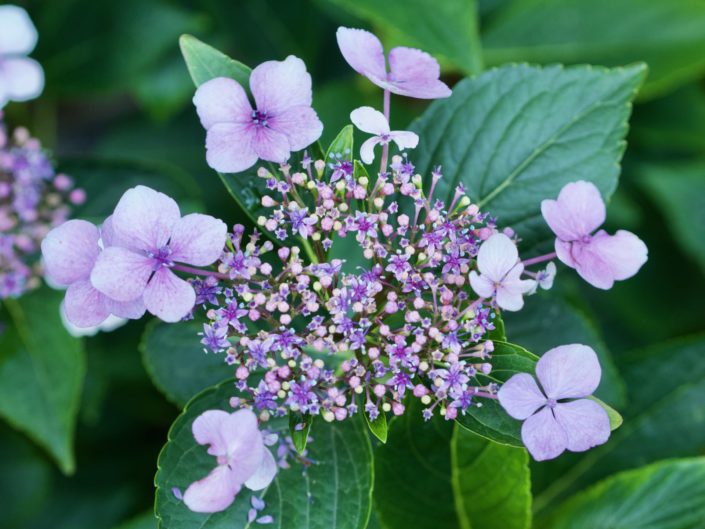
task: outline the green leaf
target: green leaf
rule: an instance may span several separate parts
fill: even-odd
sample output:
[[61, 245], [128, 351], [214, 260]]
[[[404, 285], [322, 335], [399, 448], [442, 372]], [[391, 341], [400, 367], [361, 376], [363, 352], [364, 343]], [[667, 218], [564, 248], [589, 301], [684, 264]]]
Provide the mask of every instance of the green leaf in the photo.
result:
[[623, 369], [624, 380], [629, 391], [629, 405], [624, 411], [624, 424], [615, 432], [607, 443], [582, 454], [570, 454], [553, 461], [537, 465], [535, 487], [535, 511], [548, 508], [566, 495], [581, 489], [613, 472], [632, 468], [668, 457], [682, 457], [700, 454], [705, 448], [705, 415], [701, 412], [705, 406], [705, 334], [658, 345], [648, 349], [635, 351], [629, 355], [628, 366]]
[[247, 90], [249, 86], [249, 78], [251, 71], [249, 67], [231, 58], [214, 48], [189, 35], [182, 35], [179, 40], [180, 48], [190, 74], [196, 86], [200, 85], [216, 77], [226, 77], [234, 79]]
[[[516, 313], [504, 313], [504, 317], [513, 342], [519, 343], [540, 356], [551, 348], [572, 343], [580, 343], [592, 347], [597, 353], [602, 369], [602, 379], [596, 392], [597, 396], [619, 407], [625, 404], [625, 392], [624, 383], [615, 365], [611, 355], [596, 325], [589, 315], [553, 292], [541, 292], [526, 298], [524, 309]], [[572, 274], [572, 270], [565, 270], [565, 274]]]
[[[372, 452], [365, 426], [360, 418], [341, 422], [327, 423], [319, 420], [312, 428], [307, 453], [312, 463], [305, 467], [295, 461], [290, 469], [281, 469], [272, 484], [264, 492], [256, 493], [268, 503], [264, 513], [274, 516], [274, 523], [268, 527], [280, 529], [365, 529], [370, 515], [373, 473]], [[243, 490], [230, 508], [222, 512], [209, 515], [192, 512], [172, 494], [172, 487], [179, 487], [182, 491], [191, 483], [205, 476], [215, 465], [215, 459], [206, 453], [206, 447], [197, 445], [191, 432], [191, 424], [196, 417], [207, 409], [229, 409], [229, 400], [236, 392], [229, 382], [205, 391], [190, 401], [169, 432], [168, 440], [159, 457], [157, 474], [155, 480], [157, 487], [155, 511], [161, 527], [171, 529], [234, 529], [251, 527], [247, 520], [251, 494]]]
[[528, 454], [526, 450], [502, 445], [488, 441], [462, 428], [456, 426], [451, 443], [452, 479], [456, 508], [461, 522], [460, 527], [464, 529], [528, 529], [531, 525], [531, 483], [528, 462]]
[[639, 469], [618, 474], [583, 492], [577, 494], [560, 506], [549, 517], [539, 518], [536, 527], [551, 529], [604, 529], [608, 528], [631, 529], [657, 528], [662, 529], [701, 529], [705, 514], [705, 457], [661, 462]]
[[445, 0], [433, 3], [432, 14], [427, 0], [334, 0], [335, 3], [355, 14], [372, 22], [387, 30], [394, 44], [416, 47], [454, 65], [467, 73], [476, 73], [482, 70], [482, 53], [478, 30], [477, 9], [475, 0]]
[[644, 0], [525, 0], [515, 3], [495, 16], [483, 34], [484, 53], [488, 63], [495, 64], [517, 61], [544, 63], [588, 63], [615, 66], [643, 60], [649, 67], [649, 77], [641, 95], [651, 97], [664, 93], [685, 82], [696, 79], [705, 71], [705, 55], [701, 52], [705, 45], [705, 4], [698, 0], [671, 0], [664, 2]]
[[346, 125], [331, 143], [328, 148], [325, 155], [325, 160], [326, 164], [339, 160], [352, 162], [353, 158], [353, 149], [354, 145], [353, 132], [354, 130], [352, 125]]
[[684, 251], [700, 263], [701, 269], [705, 268], [705, 239], [698, 227], [705, 227], [705, 161], [640, 166], [637, 170], [636, 180], [650, 196], [667, 221], [666, 225], [674, 239], [678, 241]]
[[509, 65], [457, 83], [450, 98], [435, 101], [412, 128], [420, 135], [420, 143], [414, 154], [417, 171], [429, 179], [433, 165], [442, 164], [444, 176], [437, 184], [435, 197], [449, 201], [457, 185], [462, 183], [473, 201], [484, 210], [498, 217], [501, 225], [511, 225], [524, 241], [524, 249], [551, 240], [550, 232], [540, 213], [541, 200], [555, 196], [566, 183], [582, 179], [595, 183], [606, 198], [615, 190], [620, 169], [618, 163], [626, 146], [624, 140], [632, 100], [645, 75], [645, 67], [641, 65], [611, 69], [578, 67]]
[[313, 417], [310, 415], [305, 415], [298, 412], [289, 412], [289, 432], [295, 447], [299, 454], [304, 454], [309, 438], [310, 431], [313, 421]]
[[156, 387], [165, 394], [170, 401], [181, 407], [199, 392], [233, 376], [233, 369], [225, 363], [224, 355], [204, 352], [197, 333], [203, 333], [203, 324], [193, 321], [170, 324], [153, 320], [146, 328], [140, 347], [144, 365]]
[[73, 448], [74, 431], [80, 402], [81, 390], [85, 373], [85, 355], [81, 341], [71, 337], [63, 326], [59, 313], [59, 306], [62, 293], [42, 288], [17, 300], [3, 300], [11, 323], [0, 336], [0, 413], [11, 425], [24, 432], [50, 453], [64, 473], [72, 473], [75, 468]]
[[437, 416], [428, 421], [422, 421], [420, 404], [413, 400], [404, 415], [393, 419], [390, 424], [389, 442], [376, 448], [375, 504], [380, 525], [386, 529], [495, 529], [522, 529], [528, 527], [531, 501], [527, 450], [492, 443]]
[[600, 405], [607, 413], [609, 418], [611, 432], [617, 429], [623, 424], [623, 417], [617, 411], [607, 404], [594, 396], [587, 397]]
[[[498, 443], [518, 447], [523, 447], [520, 430], [521, 422], [511, 418], [495, 399], [480, 399], [481, 407], [471, 406], [464, 415], [459, 415], [457, 422], [463, 427], [481, 436]], [[481, 383], [493, 382], [500, 383], [505, 381], [514, 374], [521, 372], [527, 372], [533, 374], [537, 357], [522, 347], [505, 342], [495, 341], [491, 361], [493, 368], [489, 376], [477, 376]]]
[[[366, 423], [373, 435], [383, 443], [387, 443], [388, 433], [388, 426], [386, 414], [385, 412], [381, 411], [375, 420], [370, 420], [369, 415], [363, 411], [362, 414], [364, 415]], [[359, 409], [364, 410], [364, 405]]]
[[157, 521], [153, 512], [152, 511], [148, 511], [122, 524], [114, 529], [157, 529]]

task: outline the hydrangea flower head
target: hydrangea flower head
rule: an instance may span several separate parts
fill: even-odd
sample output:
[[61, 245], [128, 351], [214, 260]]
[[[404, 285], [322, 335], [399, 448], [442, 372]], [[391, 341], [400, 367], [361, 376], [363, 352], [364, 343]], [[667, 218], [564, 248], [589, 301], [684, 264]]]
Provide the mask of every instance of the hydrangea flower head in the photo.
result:
[[449, 97], [452, 92], [440, 79], [440, 67], [437, 61], [427, 53], [417, 49], [405, 47], [396, 47], [390, 50], [388, 57], [389, 71], [387, 70], [383, 46], [376, 36], [366, 30], [340, 27], [337, 32], [337, 41], [342, 54], [351, 67], [357, 72], [366, 77], [376, 85], [395, 94], [422, 99], [432, 99]]
[[283, 61], [268, 61], [261, 64], [252, 71], [250, 78], [250, 89], [256, 104], [253, 110], [243, 86], [232, 79], [221, 77], [213, 79], [201, 85], [197, 90], [193, 100], [202, 124], [207, 131], [206, 147], [208, 164], [218, 172], [232, 173], [244, 171], [254, 165], [258, 159], [280, 163], [287, 161], [291, 153], [303, 149], [318, 139], [324, 128], [312, 106], [311, 78], [302, 60], [294, 56], [289, 56]]
[[266, 448], [262, 434], [258, 428], [257, 419], [254, 413], [248, 409], [241, 409], [232, 413], [219, 410], [207, 410], [195, 419], [192, 426], [193, 435], [199, 444], [209, 446], [207, 453], [217, 458], [217, 466], [204, 478], [191, 484], [183, 494], [183, 499], [186, 506], [194, 512], [211, 513], [225, 510], [234, 500], [243, 485], [252, 490], [260, 490], [266, 488], [273, 480], [277, 471], [277, 464], [270, 451]]
[[38, 37], [36, 29], [25, 10], [15, 5], [2, 5], [0, 9], [0, 109], [9, 101], [25, 101], [35, 98], [42, 92], [44, 84], [44, 75], [41, 66], [35, 61], [27, 57], [36, 45]]
[[498, 391], [499, 402], [512, 417], [524, 421], [521, 432], [523, 442], [533, 457], [539, 461], [555, 458], [565, 451], [581, 452], [606, 442], [610, 434], [610, 422], [606, 411], [595, 401], [587, 398], [597, 389], [601, 376], [601, 369], [595, 352], [585, 345], [574, 344], [560, 346], [546, 352], [536, 364], [536, 375], [541, 385], [540, 389], [533, 377], [526, 373], [514, 374]]
[[208, 266], [219, 258], [225, 245], [227, 228], [223, 222], [208, 215], [190, 214], [182, 217], [178, 206], [174, 200], [163, 194], [145, 186], [138, 186], [125, 192], [117, 205], [106, 231], [110, 245], [98, 257], [90, 277], [93, 285], [101, 292], [113, 299], [126, 302], [143, 297], [145, 306], [149, 312], [168, 322], [178, 321], [187, 315], [195, 304], [196, 296], [193, 285], [178, 276], [171, 270], [178, 262], [198, 266]]
[[362, 145], [360, 151], [360, 156], [362, 161], [367, 164], [371, 164], [374, 159], [374, 147], [378, 144], [385, 145], [394, 141], [401, 151], [408, 148], [412, 149], [417, 146], [419, 139], [418, 135], [409, 131], [391, 131], [390, 126], [388, 121], [382, 113], [369, 106], [363, 106], [352, 111], [350, 115], [351, 120], [358, 129], [368, 133], [373, 134], [373, 137], [365, 141]]
[[496, 233], [483, 242], [478, 252], [477, 263], [479, 274], [475, 271], [471, 271], [469, 277], [472, 288], [479, 295], [486, 298], [494, 298], [500, 308], [511, 311], [519, 311], [523, 306], [523, 294], [530, 292], [535, 286], [535, 281], [530, 279], [520, 279], [525, 268], [519, 259], [517, 247], [508, 236], [502, 233]]
[[555, 243], [556, 254], [563, 263], [577, 271], [580, 276], [593, 286], [603, 289], [610, 289], [616, 280], [623, 280], [635, 275], [647, 259], [648, 251], [645, 244], [633, 233], [623, 230], [618, 230], [615, 235], [609, 235], [603, 229], [591, 234], [604, 223], [606, 215], [605, 204], [596, 186], [590, 182], [580, 181], [565, 185], [556, 200], [542, 200], [541, 207], [543, 217], [557, 237]]

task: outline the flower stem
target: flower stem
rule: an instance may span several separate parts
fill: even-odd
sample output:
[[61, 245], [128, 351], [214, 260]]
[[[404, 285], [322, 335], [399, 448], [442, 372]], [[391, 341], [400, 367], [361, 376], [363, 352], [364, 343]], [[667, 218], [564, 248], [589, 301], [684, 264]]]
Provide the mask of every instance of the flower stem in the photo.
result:
[[547, 254], [533, 258], [522, 261], [522, 265], [528, 266], [539, 263], [552, 260], [558, 255], [554, 252], [551, 253]]
[[[390, 119], [390, 98], [391, 94], [389, 90], [384, 90], [383, 99], [383, 113], [388, 123]], [[386, 173], [388, 158], [389, 147], [389, 143], [385, 143], [383, 146], [381, 162], [380, 171], [382, 174]]]

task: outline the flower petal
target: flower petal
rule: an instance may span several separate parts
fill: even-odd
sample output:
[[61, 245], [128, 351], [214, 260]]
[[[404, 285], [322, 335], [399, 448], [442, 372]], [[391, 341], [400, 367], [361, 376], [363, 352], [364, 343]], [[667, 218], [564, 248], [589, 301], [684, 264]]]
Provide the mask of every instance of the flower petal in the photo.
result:
[[283, 163], [287, 161], [290, 155], [290, 145], [288, 139], [285, 135], [270, 128], [261, 126], [254, 128], [255, 136], [253, 142], [253, 147], [259, 158], [268, 161], [279, 163]]
[[195, 305], [196, 295], [191, 284], [177, 276], [167, 268], [163, 267], [156, 271], [144, 290], [143, 298], [146, 309], [152, 314], [167, 322], [177, 322], [186, 317]]
[[477, 259], [477, 263], [480, 273], [492, 281], [497, 282], [501, 282], [505, 276], [518, 262], [518, 251], [515, 245], [510, 238], [501, 233], [496, 233], [483, 242], [478, 252]]
[[374, 147], [379, 144], [381, 140], [378, 136], [374, 136], [364, 141], [360, 149], [360, 157], [364, 164], [371, 164], [374, 160]]
[[547, 399], [538, 386], [534, 378], [527, 373], [519, 373], [514, 375], [501, 386], [497, 396], [500, 403], [510, 416], [516, 419], [523, 420], [534, 414], [536, 410], [545, 404]]
[[359, 29], [341, 27], [337, 29], [336, 37], [341, 53], [350, 66], [357, 72], [370, 78], [373, 82], [386, 80], [386, 67], [383, 47], [378, 38], [370, 32]]
[[383, 113], [369, 106], [365, 106], [354, 109], [349, 116], [353, 124], [359, 129], [365, 132], [379, 136], [384, 133], [389, 133], [390, 129], [388, 121]]
[[397, 145], [400, 150], [409, 149], [415, 148], [418, 144], [419, 139], [418, 135], [412, 132], [408, 131], [394, 131], [390, 133], [392, 139]]
[[0, 7], [0, 55], [26, 55], [30, 53], [36, 45], [38, 38], [38, 33], [26, 10], [20, 7], [12, 5], [4, 5]]
[[554, 244], [556, 253], [558, 258], [562, 262], [567, 266], [573, 268], [577, 268], [577, 264], [572, 254], [573, 245], [578, 244], [583, 244], [578, 242], [567, 242], [560, 239], [556, 238]]
[[555, 399], [580, 398], [591, 395], [598, 387], [601, 376], [601, 368], [596, 353], [589, 346], [578, 344], [571, 344], [556, 347], [546, 352], [538, 361], [536, 367], [536, 375], [547, 397]]
[[268, 126], [274, 130], [285, 135], [288, 139], [291, 151], [298, 151], [306, 147], [314, 142], [321, 136], [323, 129], [323, 125], [312, 107], [308, 106], [294, 106], [276, 115], [268, 120]]
[[[119, 237], [132, 241], [131, 247], [147, 251], [154, 251], [166, 245], [170, 237], [173, 227], [181, 217], [179, 208], [176, 202], [167, 195], [145, 186], [139, 185], [126, 191], [121, 198], [116, 207], [112, 216], [112, 225], [115, 232]], [[114, 296], [107, 294], [115, 299], [121, 299]]]
[[646, 245], [633, 233], [620, 229], [615, 235], [611, 236], [602, 230], [593, 236], [590, 242], [575, 248], [573, 253], [578, 273], [589, 283], [598, 288], [607, 289], [612, 287], [614, 280], [622, 280], [634, 276], [647, 260], [648, 252]]
[[440, 74], [440, 67], [437, 61], [427, 53], [417, 49], [405, 47], [397, 47], [390, 50], [389, 57], [390, 73], [387, 79], [391, 85], [389, 89], [394, 93], [411, 97], [425, 99], [445, 98], [450, 96], [452, 92], [445, 83], [439, 80]]
[[13, 101], [27, 101], [36, 98], [42, 93], [44, 86], [44, 73], [40, 64], [31, 58], [17, 58], [4, 58], [0, 64], [0, 96]]
[[186, 263], [197, 266], [206, 266], [211, 264], [219, 258], [223, 251], [227, 236], [227, 227], [224, 222], [211, 216], [194, 213], [182, 217], [173, 228], [169, 245], [172, 250], [171, 258], [175, 261]]
[[312, 83], [310, 74], [307, 72], [305, 64], [300, 58], [290, 55], [283, 61], [267, 61], [254, 68], [250, 77], [250, 88], [256, 103], [257, 109], [275, 117], [290, 108], [297, 106], [311, 106], [312, 100]]
[[206, 513], [212, 513], [222, 511], [228, 508], [234, 500], [242, 485], [231, 478], [233, 473], [226, 465], [219, 465], [204, 478], [191, 484], [186, 490], [183, 495], [183, 500], [186, 506], [193, 512]]
[[567, 439], [567, 449], [574, 452], [581, 452], [605, 443], [608, 439], [611, 432], [609, 418], [606, 411], [596, 402], [586, 399], [582, 399], [564, 403], [558, 403], [553, 410], [556, 420], [566, 433]]
[[227, 444], [228, 456], [239, 479], [243, 483], [254, 476], [262, 464], [264, 454], [266, 450], [255, 414], [250, 409], [241, 409], [229, 415], [230, 416], [221, 424], [221, 432]]
[[209, 166], [220, 173], [238, 173], [250, 168], [257, 162], [258, 156], [254, 148], [254, 141], [256, 137], [255, 128], [253, 124], [231, 123], [220, 123], [211, 127], [208, 131], [206, 139], [206, 159]]
[[76, 327], [85, 328], [97, 326], [107, 319], [110, 314], [105, 302], [105, 296], [93, 287], [88, 279], [78, 281], [70, 285], [66, 292], [64, 304], [64, 308], [67, 319]]
[[545, 220], [557, 237], [565, 241], [575, 241], [591, 233], [604, 223], [606, 214], [605, 204], [599, 191], [594, 184], [584, 181], [578, 181], [564, 186], [560, 192], [557, 200], [544, 200], [541, 204], [541, 210]]
[[[517, 289], [509, 288], [503, 284], [497, 289], [496, 296], [496, 303], [501, 309], [514, 312], [522, 309], [524, 305], [522, 292], [515, 290]], [[531, 289], [534, 283], [530, 281], [527, 281], [530, 285], [527, 291]]]
[[219, 77], [210, 80], [199, 86], [193, 98], [193, 102], [196, 107], [197, 113], [204, 128], [209, 129], [215, 124], [235, 122], [240, 123], [248, 123], [252, 121], [252, 109], [246, 93], [242, 86], [234, 80], [226, 77]]
[[107, 296], [117, 301], [129, 302], [141, 297], [153, 270], [151, 259], [122, 247], [109, 247], [100, 253], [90, 276], [93, 286]]
[[99, 232], [96, 226], [86, 221], [80, 220], [70, 220], [51, 230], [41, 243], [41, 248], [46, 271], [52, 281], [58, 284], [67, 285], [79, 280], [88, 278], [100, 252], [99, 243]]
[[262, 453], [263, 453], [262, 461], [256, 472], [245, 482], [245, 486], [254, 491], [261, 490], [269, 486], [276, 475], [278, 468], [276, 461], [268, 449], [264, 448]]
[[143, 300], [141, 297], [131, 301], [123, 302], [116, 301], [106, 296], [105, 301], [107, 307], [111, 314], [119, 318], [130, 319], [136, 320], [141, 318], [144, 314], [146, 310]]
[[486, 277], [482, 275], [477, 274], [474, 270], [470, 272], [469, 277], [470, 283], [474, 291], [480, 296], [484, 298], [491, 298], [494, 294], [494, 283]]
[[537, 461], [552, 459], [558, 456], [566, 449], [568, 441], [567, 437], [563, 429], [556, 420], [550, 408], [546, 407], [537, 413], [528, 418], [523, 424], [521, 429], [522, 441], [532, 456]]
[[215, 456], [223, 455], [227, 455], [227, 443], [222, 434], [222, 426], [229, 418], [230, 414], [222, 410], [207, 410], [198, 416], [192, 424], [192, 432], [197, 442], [202, 445], [209, 445], [208, 454]]

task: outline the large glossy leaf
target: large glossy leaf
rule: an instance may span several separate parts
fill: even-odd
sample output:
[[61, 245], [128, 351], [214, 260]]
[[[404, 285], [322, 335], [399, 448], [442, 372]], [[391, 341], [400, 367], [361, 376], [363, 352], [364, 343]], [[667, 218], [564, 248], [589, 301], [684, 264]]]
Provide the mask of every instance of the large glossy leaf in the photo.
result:
[[154, 319], [147, 327], [140, 347], [146, 369], [156, 386], [173, 402], [181, 407], [198, 393], [234, 375], [233, 369], [225, 363], [224, 354], [205, 353], [198, 334], [203, 332], [203, 325], [193, 321], [174, 324], [161, 323]]
[[63, 326], [59, 313], [59, 305], [62, 294], [42, 288], [17, 300], [7, 300], [3, 302], [11, 323], [0, 336], [0, 414], [13, 426], [29, 435], [54, 458], [63, 472], [72, 473], [75, 467], [73, 448], [74, 433], [85, 369], [85, 354], [80, 341], [70, 336]]
[[644, 61], [648, 64], [650, 73], [643, 92], [644, 97], [658, 95], [688, 80], [695, 79], [705, 71], [705, 57], [701, 52], [705, 44], [705, 4], [699, 0], [671, 0], [667, 2], [644, 0], [521, 0], [512, 4], [493, 19], [483, 35], [485, 58], [491, 65], [514, 61], [525, 61], [541, 63], [588, 63], [612, 66], [622, 65], [637, 61]]
[[433, 14], [429, 14], [429, 3], [424, 0], [334, 0], [335, 3], [387, 30], [394, 44], [417, 47], [450, 63], [467, 73], [476, 73], [482, 69], [482, 59], [481, 46], [478, 32], [477, 7], [475, 0], [442, 0], [433, 4]]
[[613, 69], [578, 67], [509, 65], [457, 83], [450, 98], [434, 102], [412, 128], [420, 135], [420, 143], [413, 156], [418, 171], [429, 179], [433, 165], [441, 164], [444, 176], [437, 185], [435, 196], [449, 200], [458, 184], [464, 185], [471, 199], [483, 209], [498, 217], [501, 224], [512, 226], [522, 238], [524, 250], [550, 238], [548, 229], [540, 214], [540, 200], [555, 197], [566, 183], [581, 179], [594, 182], [608, 198], [616, 187], [632, 100], [645, 75], [645, 67], [641, 65]]
[[375, 455], [376, 474], [375, 485], [375, 504], [379, 520], [385, 529], [469, 529], [518, 529], [529, 527], [530, 496], [528, 458], [526, 450], [495, 444], [437, 416], [426, 423], [422, 420], [420, 405], [412, 403], [405, 415], [391, 421], [388, 443], [377, 447]]
[[218, 77], [229, 77], [241, 84], [245, 89], [249, 89], [249, 78], [251, 69], [238, 61], [232, 59], [221, 52], [190, 35], [182, 35], [179, 41], [180, 47], [190, 74], [195, 84], [199, 86], [209, 80]]
[[570, 454], [553, 461], [540, 464], [535, 468], [536, 510], [546, 509], [562, 498], [615, 471], [634, 468], [647, 463], [670, 457], [680, 457], [700, 454], [705, 448], [705, 416], [702, 412], [705, 402], [705, 335], [662, 344], [645, 350], [634, 351], [630, 356], [631, 361], [622, 371], [629, 392], [623, 427], [614, 432], [606, 444], [580, 455]]
[[540, 518], [535, 526], [550, 529], [700, 529], [705, 519], [705, 457], [662, 462], [632, 471], [620, 473], [585, 491], [577, 494], [562, 505], [549, 518]]
[[[295, 462], [290, 469], [280, 470], [274, 482], [264, 491], [256, 494], [264, 497], [267, 507], [264, 513], [273, 516], [275, 522], [267, 527], [282, 529], [365, 529], [370, 514], [373, 473], [372, 453], [365, 423], [360, 418], [334, 423], [314, 422], [307, 450], [312, 463], [307, 467]], [[198, 415], [208, 409], [228, 409], [228, 402], [235, 392], [232, 383], [226, 383], [199, 394], [190, 402], [170, 430], [167, 443], [159, 457], [156, 481], [157, 486], [156, 511], [162, 529], [234, 529], [252, 527], [246, 522], [251, 494], [244, 489], [230, 508], [223, 512], [210, 515], [191, 512], [172, 492], [174, 486], [184, 490], [189, 484], [205, 475], [214, 467], [215, 459], [207, 454], [205, 447], [197, 445], [191, 432], [191, 424]]]
[[[512, 341], [520, 344], [540, 356], [551, 348], [564, 344], [579, 343], [592, 347], [598, 355], [602, 369], [602, 380], [595, 395], [615, 406], [622, 407], [625, 401], [625, 392], [624, 383], [619, 374], [610, 353], [595, 324], [586, 312], [551, 292], [542, 293], [526, 298], [525, 306], [521, 312], [503, 314]], [[574, 273], [566, 269], [565, 273]]]

